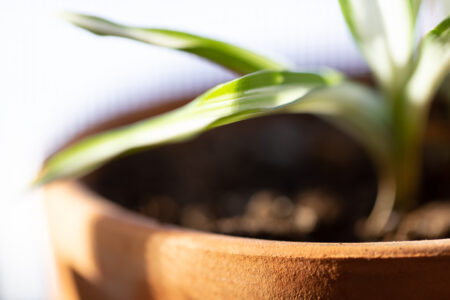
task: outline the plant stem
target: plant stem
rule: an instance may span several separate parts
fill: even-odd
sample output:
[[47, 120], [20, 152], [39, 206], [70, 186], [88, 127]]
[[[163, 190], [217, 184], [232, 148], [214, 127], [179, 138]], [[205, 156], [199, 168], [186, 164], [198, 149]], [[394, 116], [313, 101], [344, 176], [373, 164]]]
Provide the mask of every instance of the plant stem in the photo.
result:
[[420, 186], [421, 163], [422, 151], [422, 143], [428, 110], [413, 106], [410, 102], [404, 101], [405, 98], [399, 93], [397, 97], [392, 97], [392, 112], [391, 117], [392, 139], [392, 155], [390, 161], [378, 166], [378, 176], [379, 180], [377, 197], [373, 209], [365, 223], [363, 235], [367, 238], [379, 237], [386, 229], [394, 207], [400, 211], [406, 211], [413, 208], [417, 203], [417, 196]]
[[397, 188], [396, 193], [396, 205], [399, 210], [408, 210], [414, 207], [417, 203], [417, 196], [420, 185], [420, 178], [422, 163], [422, 144], [426, 123], [426, 117], [428, 114], [428, 108], [418, 107], [407, 101], [402, 97], [395, 102], [393, 110], [394, 156], [395, 172]]
[[378, 168], [378, 186], [377, 197], [373, 208], [364, 225], [363, 232], [362, 233], [365, 238], [379, 237], [385, 230], [391, 216], [396, 197], [396, 182], [393, 170], [391, 166], [381, 167]]

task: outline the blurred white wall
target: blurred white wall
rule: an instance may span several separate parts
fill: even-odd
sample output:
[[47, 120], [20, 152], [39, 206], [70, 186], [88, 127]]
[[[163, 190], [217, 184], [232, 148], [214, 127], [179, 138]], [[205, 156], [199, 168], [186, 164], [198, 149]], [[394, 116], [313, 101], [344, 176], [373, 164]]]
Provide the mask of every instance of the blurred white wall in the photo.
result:
[[217, 83], [233, 78], [232, 74], [207, 62], [189, 55], [116, 38], [99, 38], [65, 23], [54, 15], [59, 10], [72, 10], [94, 14], [137, 25], [163, 27], [187, 31], [221, 39], [268, 54], [273, 54], [293, 62], [298, 68], [315, 69], [322, 67], [333, 67], [348, 72], [365, 72], [365, 66], [350, 38], [335, 0], [308, 1], [290, 0], [269, 1], [243, 0], [212, 1], [202, 0], [129, 1], [107, 0], [16, 0], [0, 1], [0, 299], [48, 299], [48, 272], [51, 261], [44, 215], [38, 191], [28, 192], [26, 186], [48, 154], [76, 133], [103, 118], [114, 116], [118, 111], [131, 110], [145, 102], [161, 99], [169, 101], [185, 94], [196, 94]]

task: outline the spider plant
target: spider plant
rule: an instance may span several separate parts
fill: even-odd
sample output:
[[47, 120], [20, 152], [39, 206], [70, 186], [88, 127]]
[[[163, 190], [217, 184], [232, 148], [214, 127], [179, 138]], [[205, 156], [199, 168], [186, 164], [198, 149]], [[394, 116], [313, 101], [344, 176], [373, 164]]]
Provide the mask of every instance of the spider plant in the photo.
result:
[[341, 9], [350, 31], [372, 71], [377, 83], [377, 89], [349, 80], [338, 72], [329, 70], [321, 73], [308, 73], [292, 71], [282, 64], [242, 48], [219, 41], [173, 30], [131, 27], [111, 22], [94, 16], [64, 12], [63, 17], [74, 24], [98, 35], [123, 37], [154, 45], [180, 50], [202, 57], [244, 76], [214, 87], [179, 109], [123, 127], [92, 136], [54, 155], [47, 160], [35, 182], [38, 186], [59, 178], [82, 176], [119, 155], [150, 147], [190, 139], [207, 130], [230, 123], [265, 115], [279, 113], [313, 113], [334, 124], [352, 136], [363, 145], [373, 159], [379, 179], [379, 189], [374, 208], [366, 223], [367, 233], [380, 233], [385, 226], [395, 205], [401, 210], [413, 207], [419, 183], [421, 159], [421, 144], [431, 99], [450, 68], [450, 18], [448, 17], [415, 44], [415, 28], [420, 2], [414, 0], [378, 1], [339, 0]]

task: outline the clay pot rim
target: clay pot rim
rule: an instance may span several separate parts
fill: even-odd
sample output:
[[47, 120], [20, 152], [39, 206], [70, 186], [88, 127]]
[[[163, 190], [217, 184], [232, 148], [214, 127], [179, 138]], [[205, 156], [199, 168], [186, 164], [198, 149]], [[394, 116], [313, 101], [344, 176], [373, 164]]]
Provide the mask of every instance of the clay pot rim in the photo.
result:
[[[273, 257], [287, 257], [294, 259], [378, 259], [450, 256], [450, 238], [413, 241], [332, 243], [322, 242], [300, 242], [269, 240], [253, 238], [232, 236], [224, 234], [206, 232], [165, 223], [160, 223], [156, 220], [125, 208], [97, 194], [88, 188], [80, 180], [63, 179], [44, 186], [44, 191], [48, 198], [55, 190], [58, 196], [69, 195], [73, 198], [80, 198], [86, 202], [89, 213], [93, 215], [111, 218], [131, 226], [138, 232], [164, 239], [175, 245], [182, 245], [182, 247], [197, 247], [207, 251], [222, 253], [233, 253], [237, 255], [243, 255]], [[170, 110], [189, 102], [192, 97], [163, 104], [159, 103], [154, 103], [143, 109], [133, 112], [129, 112], [123, 115], [104, 122], [95, 127], [90, 131], [81, 133], [70, 142], [73, 142], [87, 135], [107, 129], [139, 120], [144, 116], [146, 117]]]
[[127, 224], [136, 228], [136, 232], [147, 234], [155, 238], [161, 238], [175, 246], [201, 248], [207, 251], [233, 253], [241, 255], [281, 257], [312, 259], [378, 259], [401, 258], [450, 256], [450, 238], [442, 239], [412, 241], [335, 243], [321, 242], [300, 242], [269, 240], [253, 238], [231, 236], [223, 234], [205, 232], [175, 225], [160, 223], [156, 220], [142, 215], [122, 207], [88, 189], [85, 185], [76, 180], [60, 180], [45, 187], [46, 193], [51, 193], [56, 190], [58, 195], [68, 195], [79, 198], [86, 202], [88, 209], [95, 215], [114, 219]]

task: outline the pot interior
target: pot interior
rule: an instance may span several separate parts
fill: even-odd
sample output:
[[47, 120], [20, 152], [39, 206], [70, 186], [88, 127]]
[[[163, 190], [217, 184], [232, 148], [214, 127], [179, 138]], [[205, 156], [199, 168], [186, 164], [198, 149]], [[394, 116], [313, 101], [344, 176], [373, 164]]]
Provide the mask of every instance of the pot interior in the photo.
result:
[[[362, 241], [357, 228], [371, 210], [376, 196], [376, 174], [369, 159], [362, 148], [350, 138], [321, 120], [309, 115], [277, 115], [239, 122], [209, 131], [190, 141], [163, 146], [114, 160], [84, 179], [88, 186], [101, 195], [126, 208], [156, 219], [164, 223], [170, 223], [200, 230], [239, 236], [293, 241], [344, 242]], [[445, 220], [450, 212], [449, 201], [435, 201], [450, 198], [450, 191], [445, 180], [450, 173], [450, 158], [442, 158], [437, 165], [435, 154], [448, 148], [448, 144], [436, 144], [433, 137], [444, 128], [450, 129], [448, 117], [436, 110], [430, 123], [425, 151], [425, 162], [424, 192], [420, 198], [421, 205], [430, 206], [428, 220]], [[381, 238], [387, 240], [435, 238], [450, 237], [449, 222], [437, 228], [426, 230], [418, 222], [423, 219], [423, 213], [418, 216], [400, 215], [393, 221], [392, 230]], [[408, 220], [409, 228], [404, 229], [403, 220]]]

